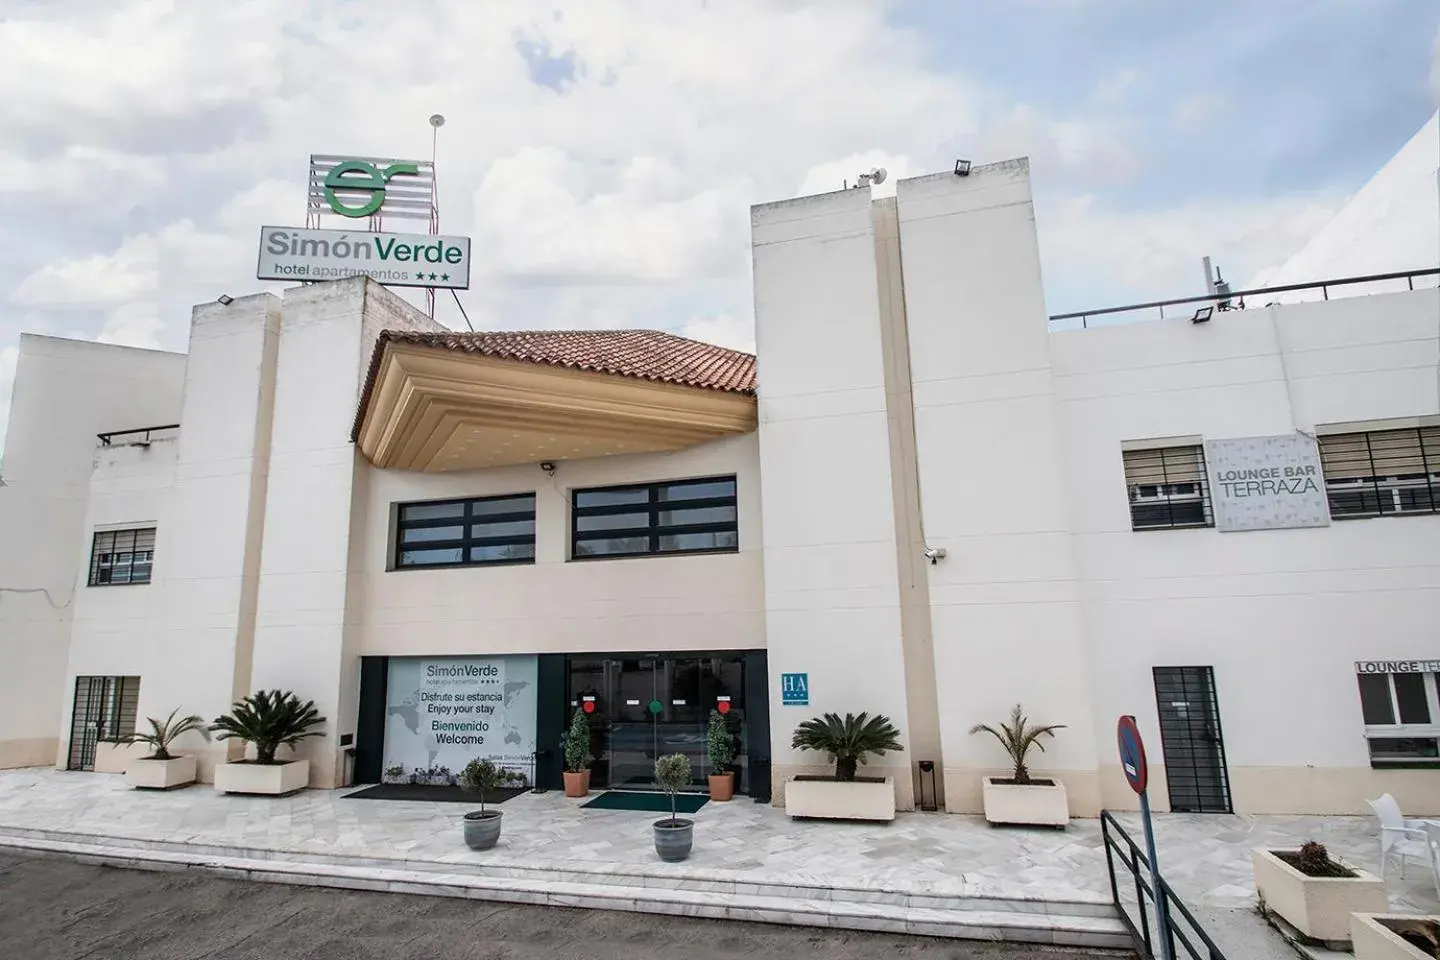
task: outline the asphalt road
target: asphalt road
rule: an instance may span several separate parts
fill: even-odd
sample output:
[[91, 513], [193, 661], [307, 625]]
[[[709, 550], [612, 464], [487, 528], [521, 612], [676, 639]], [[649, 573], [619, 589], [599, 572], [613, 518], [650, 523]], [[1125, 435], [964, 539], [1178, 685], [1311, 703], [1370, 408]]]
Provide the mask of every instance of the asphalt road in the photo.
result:
[[1098, 954], [953, 941], [590, 910], [498, 904], [431, 897], [297, 887], [217, 879], [198, 874], [152, 873], [81, 864], [59, 859], [0, 855], [0, 957], [4, 960], [322, 960], [538, 960], [759, 960], [763, 958], [863, 960], [1065, 960]]

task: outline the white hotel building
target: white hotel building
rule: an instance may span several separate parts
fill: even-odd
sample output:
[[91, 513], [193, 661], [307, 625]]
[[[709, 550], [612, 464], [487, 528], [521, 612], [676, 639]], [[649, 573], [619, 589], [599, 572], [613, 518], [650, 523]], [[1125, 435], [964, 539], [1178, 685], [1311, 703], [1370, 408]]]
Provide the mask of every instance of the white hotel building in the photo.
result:
[[[450, 333], [367, 279], [321, 283], [195, 307], [186, 354], [35, 336], [21, 338], [0, 505], [0, 766], [105, 767], [103, 738], [176, 708], [212, 717], [255, 688], [287, 687], [321, 707], [326, 735], [303, 746], [317, 789], [376, 780], [389, 768], [464, 761], [415, 725], [426, 669], [485, 661], [507, 677], [506, 716], [493, 724], [497, 751], [558, 786], [560, 731], [575, 703], [594, 703], [596, 786], [643, 785], [656, 751], [702, 752], [704, 719], [722, 702], [743, 734], [740, 792], [779, 800], [786, 778], [819, 759], [790, 751], [794, 724], [825, 711], [883, 712], [902, 730], [905, 748], [866, 769], [894, 776], [901, 809], [930, 804], [932, 762], [941, 810], [978, 812], [981, 776], [1005, 768], [994, 740], [968, 734], [1021, 702], [1036, 721], [1067, 724], [1032, 766], [1065, 782], [1074, 816], [1134, 805], [1115, 756], [1116, 717], [1134, 713], [1148, 742], [1156, 807], [1199, 811], [1355, 813], [1385, 790], [1417, 814], [1440, 814], [1440, 352], [1440, 296], [1430, 275], [1362, 295], [1221, 309], [1197, 324], [1188, 305], [1164, 319], [1083, 327], [1047, 321], [1027, 163], [1012, 161], [901, 181], [893, 199], [856, 189], [756, 206], [752, 212], [757, 358], [653, 332]], [[805, 674], [808, 705], [785, 703], [784, 674]], [[204, 780], [228, 747], [194, 740]], [[1431, 249], [1394, 269], [1436, 266]]]

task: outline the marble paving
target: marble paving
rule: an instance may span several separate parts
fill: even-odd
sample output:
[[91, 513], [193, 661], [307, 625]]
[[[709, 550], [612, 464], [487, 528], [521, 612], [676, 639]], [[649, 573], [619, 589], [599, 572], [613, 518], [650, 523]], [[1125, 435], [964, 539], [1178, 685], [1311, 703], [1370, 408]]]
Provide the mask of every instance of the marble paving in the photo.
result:
[[[283, 799], [224, 796], [205, 785], [159, 794], [128, 789], [119, 776], [34, 769], [0, 772], [0, 831], [27, 830], [148, 842], [386, 861], [428, 862], [463, 871], [467, 865], [507, 866], [805, 886], [826, 885], [922, 894], [1088, 902], [1109, 901], [1109, 892], [1099, 821], [1076, 819], [1066, 831], [990, 828], [979, 817], [907, 813], [887, 825], [790, 820], [778, 809], [744, 800], [706, 805], [696, 814], [695, 851], [685, 864], [661, 864], [653, 854], [649, 825], [657, 816], [642, 812], [588, 810], [557, 792], [521, 795], [504, 804], [504, 833], [499, 847], [478, 853], [463, 847], [460, 819], [468, 805], [347, 799], [342, 791], [308, 791]], [[1196, 908], [1238, 909], [1254, 902], [1249, 857], [1254, 846], [1292, 846], [1313, 837], [1358, 866], [1378, 872], [1378, 827], [1372, 818], [1164, 814], [1156, 818], [1159, 857], [1170, 883]], [[1440, 910], [1428, 871], [1412, 861], [1407, 879], [1389, 878], [1392, 909], [1409, 912]], [[1124, 814], [1122, 819], [1139, 839], [1136, 817]]]

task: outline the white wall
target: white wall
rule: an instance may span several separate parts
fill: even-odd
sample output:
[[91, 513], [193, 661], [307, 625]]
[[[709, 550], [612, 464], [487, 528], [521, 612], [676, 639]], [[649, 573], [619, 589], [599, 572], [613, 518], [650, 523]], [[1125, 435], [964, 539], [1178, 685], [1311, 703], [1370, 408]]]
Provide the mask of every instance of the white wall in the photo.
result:
[[0, 766], [50, 763], [63, 736], [55, 726], [68, 692], [64, 688], [70, 625], [79, 578], [90, 557], [85, 526], [98, 433], [178, 422], [184, 355], [22, 334], [6, 446], [6, 487], [0, 487], [0, 524], [5, 548], [0, 550], [0, 690]]
[[[904, 732], [908, 716], [903, 655], [896, 537], [876, 261], [876, 240], [868, 188], [754, 207], [752, 211], [755, 307], [759, 364], [759, 449], [764, 507], [764, 576], [775, 793], [778, 800], [787, 774], [809, 767], [824, 769], [825, 758], [788, 748], [794, 724], [827, 711], [884, 713]], [[909, 753], [873, 761], [865, 773], [895, 776], [899, 806], [913, 805]], [[801, 708], [781, 704], [779, 681], [784, 672], [809, 673], [810, 706]]]
[[[604, 457], [560, 462], [552, 479], [532, 463], [482, 471], [432, 474], [365, 468], [358, 553], [352, 571], [359, 655], [380, 655], [760, 649], [765, 647], [761, 575], [760, 488], [756, 437], [749, 434], [671, 453]], [[740, 553], [569, 561], [571, 489], [727, 474], [737, 476]], [[537, 498], [536, 563], [488, 567], [389, 570], [391, 504], [410, 501], [534, 492]]]
[[1006, 755], [993, 739], [969, 734], [974, 723], [1000, 723], [1018, 701], [1034, 722], [1070, 725], [1030, 761], [1037, 770], [1064, 777], [1073, 813], [1094, 815], [1099, 799], [1076, 568], [1070, 532], [1070, 504], [1061, 455], [1027, 164], [1014, 161], [975, 167], [967, 178], [948, 173], [901, 181], [897, 188], [922, 508], [926, 543], [948, 550], [948, 557], [928, 570], [948, 810], [979, 811], [981, 775], [1008, 772]]
[[[1389, 789], [1416, 812], [1440, 812], [1435, 771], [1371, 771], [1352, 661], [1440, 656], [1440, 516], [1398, 517], [1342, 521], [1326, 528], [1226, 533], [1205, 529], [1131, 532], [1121, 453], [1122, 441], [1171, 436], [1241, 437], [1281, 433], [1328, 424], [1440, 414], [1436, 375], [1440, 294], [1432, 290], [1216, 314], [1207, 325], [1174, 320], [1060, 333], [1051, 338], [1066, 453], [1063, 472], [1071, 486], [1091, 648], [1097, 741], [1112, 735], [1115, 716], [1134, 712], [1151, 744], [1159, 745], [1152, 665], [1214, 665], [1236, 810], [1364, 812], [1363, 798]], [[1126, 801], [1116, 770], [1106, 775], [1108, 802]]]
[[307, 742], [300, 752], [312, 759], [311, 780], [315, 786], [332, 787], [341, 777], [338, 737], [353, 732], [358, 680], [358, 625], [351, 604], [352, 530], [358, 527], [356, 485], [362, 459], [349, 438], [360, 389], [380, 329], [444, 329], [366, 277], [347, 280], [290, 289], [285, 294], [277, 367], [251, 681], [253, 689], [292, 689], [302, 700], [313, 699], [326, 721], [324, 736]]

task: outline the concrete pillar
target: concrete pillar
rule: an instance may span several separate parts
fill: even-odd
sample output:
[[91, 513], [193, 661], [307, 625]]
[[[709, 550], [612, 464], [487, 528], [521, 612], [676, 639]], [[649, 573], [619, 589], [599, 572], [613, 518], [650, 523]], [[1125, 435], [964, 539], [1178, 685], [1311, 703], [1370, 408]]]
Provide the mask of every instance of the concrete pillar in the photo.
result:
[[1095, 724], [1092, 720], [1078, 568], [1072, 531], [1069, 481], [1064, 471], [1027, 162], [1019, 160], [973, 168], [968, 178], [946, 173], [899, 182], [897, 196], [922, 509], [927, 543], [948, 549], [948, 558], [927, 569], [949, 811], [979, 812], [981, 775], [1006, 771], [1006, 757], [992, 738], [968, 734], [972, 724], [1001, 722], [1018, 701], [1035, 722], [1068, 725], [1030, 759], [1035, 773], [1058, 775], [1067, 785], [1072, 815], [1096, 815], [1100, 805]]
[[[781, 801], [787, 776], [800, 772], [827, 772], [824, 757], [790, 750], [795, 724], [825, 712], [885, 714], [901, 729], [908, 752], [872, 759], [864, 774], [895, 777], [898, 807], [913, 808], [896, 534], [874, 230], [869, 190], [859, 189], [755, 207], [752, 214], [756, 326], [760, 361], [759, 440], [764, 509], [764, 577], [771, 697], [774, 797]], [[810, 706], [784, 706], [780, 693], [780, 673], [808, 673]]]
[[[160, 602], [152, 667], [142, 676], [139, 716], [167, 717], [174, 708], [212, 720], [248, 691], [265, 501], [281, 303], [273, 294], [256, 294], [230, 302], [199, 305], [193, 310], [174, 485], [164, 517], [158, 526], [155, 570]], [[213, 764], [238, 756], [239, 743], [204, 745], [199, 736], [191, 733], [178, 746], [200, 755], [199, 776], [206, 781], [213, 779]]]

